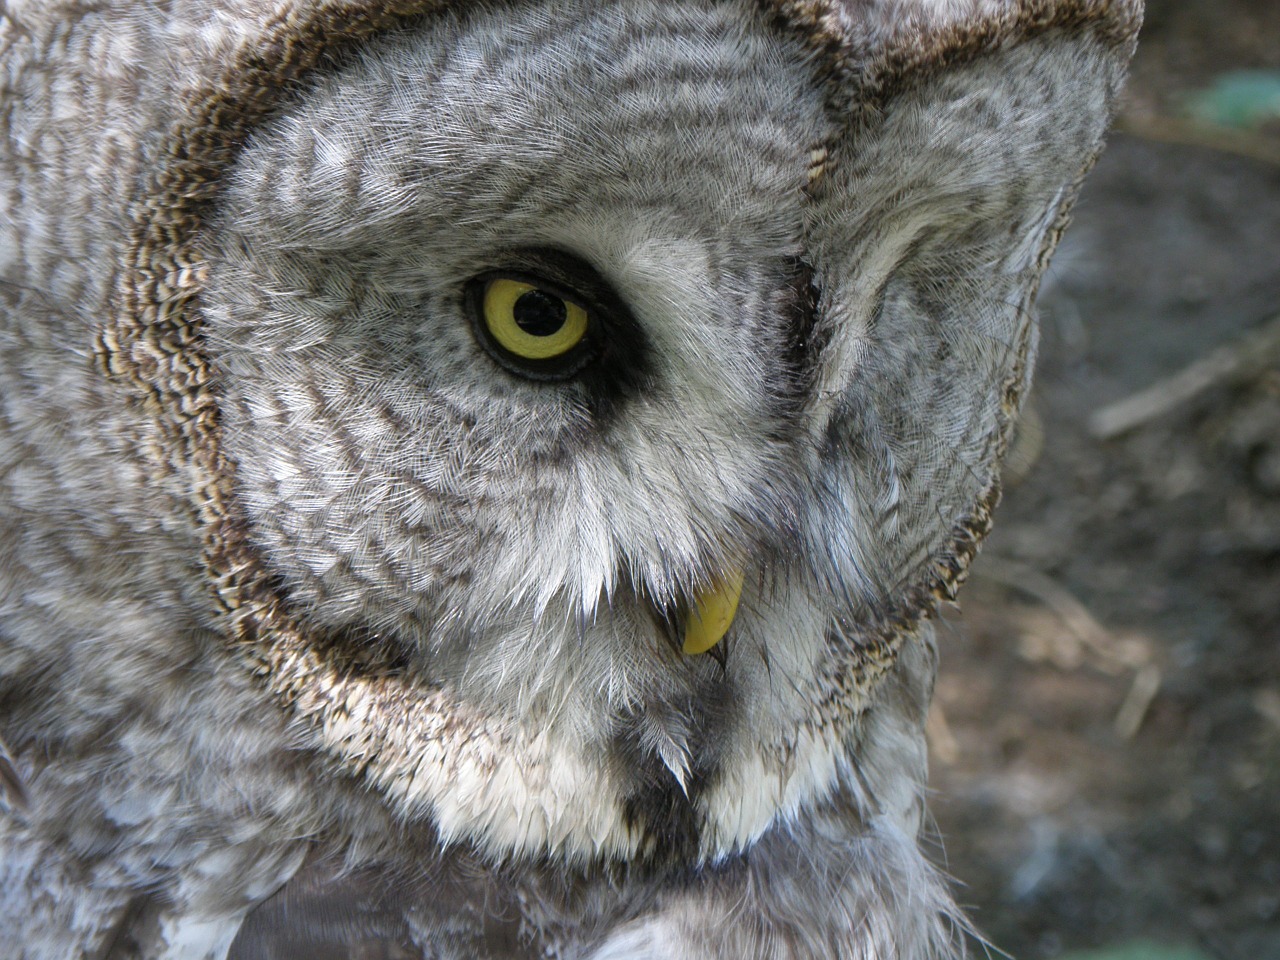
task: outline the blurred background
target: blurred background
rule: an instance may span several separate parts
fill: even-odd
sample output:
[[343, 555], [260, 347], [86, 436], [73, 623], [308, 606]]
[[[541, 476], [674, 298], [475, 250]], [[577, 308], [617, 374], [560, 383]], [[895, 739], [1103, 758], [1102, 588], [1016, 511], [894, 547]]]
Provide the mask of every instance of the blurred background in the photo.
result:
[[930, 729], [938, 859], [960, 883], [960, 897], [994, 947], [1022, 960], [1280, 960], [1280, 0], [1148, 0], [1147, 20], [1123, 109], [1041, 293], [1043, 328], [1038, 378], [1006, 472], [1006, 493], [995, 527], [956, 611], [941, 625], [942, 667]]

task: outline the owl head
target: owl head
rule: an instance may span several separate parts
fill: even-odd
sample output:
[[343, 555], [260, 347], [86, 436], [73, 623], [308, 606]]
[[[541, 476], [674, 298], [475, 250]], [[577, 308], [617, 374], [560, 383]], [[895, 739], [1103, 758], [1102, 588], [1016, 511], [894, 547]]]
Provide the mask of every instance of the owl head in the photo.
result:
[[131, 244], [99, 355], [151, 417], [154, 470], [197, 519], [217, 630], [306, 742], [400, 813], [491, 851], [584, 859], [672, 854], [721, 858], [860, 775], [858, 744], [887, 675], [919, 665], [926, 619], [960, 584], [998, 499], [997, 464], [1033, 366], [1035, 289], [1108, 118], [1140, 16], [1136, 0], [799, 0], [571, 0], [473, 4], [333, 1], [302, 5], [227, 47], [225, 67], [193, 84], [156, 156], [166, 157], [134, 216]]

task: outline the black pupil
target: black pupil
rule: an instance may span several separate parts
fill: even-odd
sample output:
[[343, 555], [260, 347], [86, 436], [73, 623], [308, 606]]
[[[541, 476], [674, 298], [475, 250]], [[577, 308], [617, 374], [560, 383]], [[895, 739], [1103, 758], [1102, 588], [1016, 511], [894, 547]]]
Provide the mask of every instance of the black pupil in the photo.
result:
[[567, 313], [565, 302], [559, 298], [539, 290], [532, 290], [517, 298], [513, 308], [513, 317], [516, 323], [524, 332], [536, 337], [546, 337], [555, 333], [565, 324]]

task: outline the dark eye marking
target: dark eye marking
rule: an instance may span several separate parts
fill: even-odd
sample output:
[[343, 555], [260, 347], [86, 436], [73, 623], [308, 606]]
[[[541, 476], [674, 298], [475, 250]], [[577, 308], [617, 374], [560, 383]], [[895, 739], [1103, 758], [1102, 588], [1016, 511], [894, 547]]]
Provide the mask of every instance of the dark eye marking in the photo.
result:
[[519, 248], [488, 258], [495, 266], [468, 280], [463, 289], [463, 305], [478, 343], [500, 367], [524, 379], [550, 383], [575, 383], [585, 388], [582, 397], [597, 413], [640, 389], [649, 380], [649, 344], [642, 328], [622, 298], [602, 275], [579, 257], [557, 249]]

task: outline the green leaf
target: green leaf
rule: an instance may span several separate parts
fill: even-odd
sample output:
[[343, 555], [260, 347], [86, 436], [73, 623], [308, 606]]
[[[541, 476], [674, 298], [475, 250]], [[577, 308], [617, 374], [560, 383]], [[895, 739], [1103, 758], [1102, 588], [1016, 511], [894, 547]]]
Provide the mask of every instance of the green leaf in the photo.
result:
[[1219, 75], [1211, 87], [1188, 97], [1186, 104], [1188, 112], [1194, 119], [1206, 123], [1239, 128], [1253, 128], [1271, 120], [1280, 119], [1280, 71], [1231, 71]]
[[1170, 946], [1159, 945], [1148, 941], [1135, 941], [1129, 943], [1108, 947], [1098, 950], [1068, 953], [1061, 956], [1058, 960], [1211, 960], [1205, 954], [1194, 948], [1186, 945]]

